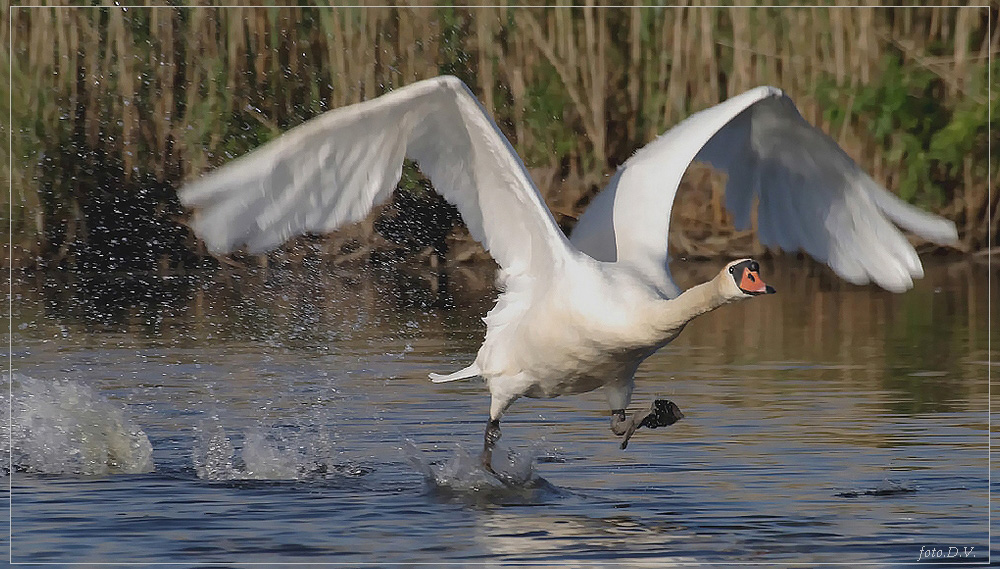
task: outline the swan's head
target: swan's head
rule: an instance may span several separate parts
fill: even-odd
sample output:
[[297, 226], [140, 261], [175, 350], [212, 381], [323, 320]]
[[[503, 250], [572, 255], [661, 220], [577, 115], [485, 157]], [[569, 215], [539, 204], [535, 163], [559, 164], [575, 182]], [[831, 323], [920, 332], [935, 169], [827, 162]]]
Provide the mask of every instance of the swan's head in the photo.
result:
[[766, 294], [772, 294], [776, 292], [774, 288], [766, 284], [759, 275], [759, 263], [752, 259], [742, 259], [729, 263], [720, 274], [723, 290], [727, 296], [735, 300]]

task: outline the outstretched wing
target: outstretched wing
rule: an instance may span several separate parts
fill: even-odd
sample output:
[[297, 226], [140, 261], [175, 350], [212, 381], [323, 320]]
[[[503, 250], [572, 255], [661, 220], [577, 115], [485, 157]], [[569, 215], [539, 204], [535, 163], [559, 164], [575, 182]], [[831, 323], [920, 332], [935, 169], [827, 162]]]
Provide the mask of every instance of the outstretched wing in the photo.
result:
[[399, 181], [405, 156], [417, 162], [437, 191], [458, 208], [472, 236], [483, 244], [507, 274], [546, 273], [569, 254], [570, 247], [514, 150], [463, 82], [454, 77], [444, 76], [409, 85], [372, 100], [328, 112], [293, 129], [273, 141], [185, 186], [179, 193], [182, 204], [196, 209], [191, 225], [212, 252], [223, 253], [245, 246], [252, 252], [263, 252], [305, 232], [327, 232], [365, 217], [374, 206], [388, 199]]
[[671, 208], [681, 177], [693, 159], [704, 161], [727, 173], [726, 204], [738, 229], [750, 227], [751, 211], [756, 197], [760, 243], [790, 251], [801, 249], [831, 267], [838, 275], [855, 284], [874, 282], [887, 290], [899, 292], [912, 288], [912, 279], [924, 275], [917, 253], [895, 225], [938, 243], [948, 243], [958, 239], [954, 223], [906, 204], [873, 181], [831, 138], [808, 123], [799, 113], [791, 100], [775, 87], [759, 87], [693, 115], [631, 156], [582, 216], [570, 239], [578, 248], [600, 260], [628, 263], [660, 284], [665, 294], [673, 296], [680, 292], [671, 279], [667, 263], [667, 239]]

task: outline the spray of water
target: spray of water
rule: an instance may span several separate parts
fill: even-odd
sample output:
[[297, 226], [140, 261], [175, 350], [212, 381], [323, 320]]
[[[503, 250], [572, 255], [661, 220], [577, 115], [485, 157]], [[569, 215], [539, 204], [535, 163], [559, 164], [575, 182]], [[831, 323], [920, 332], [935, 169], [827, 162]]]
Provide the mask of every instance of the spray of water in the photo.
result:
[[147, 436], [127, 415], [123, 407], [109, 401], [88, 386], [68, 380], [42, 380], [19, 374], [4, 374], [0, 392], [0, 402], [5, 410], [10, 404], [11, 422], [8, 429], [7, 416], [4, 412], [1, 432], [3, 473], [9, 475], [10, 464], [15, 470], [36, 473], [94, 475], [151, 472], [154, 468], [151, 445]]
[[259, 426], [244, 431], [238, 436], [231, 437], [217, 420], [203, 422], [199, 428], [192, 455], [193, 463], [197, 476], [203, 480], [218, 481], [247, 480], [315, 480], [338, 476], [356, 476], [367, 474], [369, 470], [345, 459], [337, 449], [333, 436], [327, 431], [311, 429], [283, 428]]
[[501, 458], [495, 451], [493, 463], [494, 474], [485, 470], [478, 455], [473, 455], [459, 445], [442, 461], [433, 461], [410, 440], [404, 440], [402, 447], [403, 455], [424, 478], [429, 491], [441, 497], [477, 504], [516, 503], [540, 503], [553, 496], [561, 494], [560, 490], [536, 474], [535, 465], [545, 453], [539, 446], [520, 452], [506, 450], [506, 458]]

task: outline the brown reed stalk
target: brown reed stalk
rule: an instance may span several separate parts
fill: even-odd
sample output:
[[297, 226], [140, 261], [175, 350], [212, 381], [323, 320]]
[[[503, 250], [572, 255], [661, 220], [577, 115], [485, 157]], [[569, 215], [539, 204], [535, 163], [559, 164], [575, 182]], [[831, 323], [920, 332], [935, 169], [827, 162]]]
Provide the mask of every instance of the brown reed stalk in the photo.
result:
[[[932, 72], [945, 85], [940, 103], [948, 112], [989, 104], [984, 95], [987, 57], [1000, 51], [1000, 34], [988, 29], [982, 10], [943, 7], [875, 8], [876, 0], [861, 8], [713, 8], [702, 2], [694, 6], [635, 8], [625, 15], [589, 2], [578, 8], [560, 0], [557, 9], [516, 9], [496, 8], [215, 8], [23, 8], [12, 11], [14, 51], [7, 55], [17, 85], [10, 89], [18, 135], [9, 151], [20, 161], [14, 170], [3, 164], [3, 175], [13, 183], [17, 225], [28, 247], [39, 247], [41, 229], [62, 224], [69, 233], [84, 225], [74, 204], [80, 191], [67, 186], [55, 197], [60, 207], [42, 216], [37, 155], [51, 155], [80, 129], [85, 147], [101, 150], [121, 160], [126, 172], [188, 178], [250, 147], [319, 111], [371, 98], [397, 86], [435, 75], [445, 50], [472, 55], [461, 64], [487, 107], [515, 140], [517, 149], [557, 175], [543, 193], [579, 207], [596, 192], [612, 164], [690, 113], [758, 84], [776, 84], [792, 95], [809, 121], [825, 123], [820, 86], [830, 79], [837, 90], [833, 98], [842, 116], [831, 132], [878, 180], [898, 180], [908, 164], [887, 158], [889, 150], [874, 140], [853, 94], [879, 82], [887, 53], [899, 51], [904, 65]], [[999, 219], [997, 199], [989, 199], [984, 172], [987, 157], [969, 156], [960, 160], [940, 210], [961, 220], [968, 248], [983, 247]], [[553, 125], [539, 124], [531, 106], [549, 96], [565, 97], [569, 104]], [[704, 204], [714, 235], [727, 235], [718, 187]], [[443, 44], [444, 12], [450, 10], [458, 20], [457, 46]], [[535, 87], [552, 82], [548, 69], [556, 70], [556, 85], [543, 93]], [[241, 139], [245, 123], [257, 134]], [[626, 125], [622, 131], [608, 131], [608, 124]], [[0, 26], [0, 38], [7, 39], [7, 26]]]

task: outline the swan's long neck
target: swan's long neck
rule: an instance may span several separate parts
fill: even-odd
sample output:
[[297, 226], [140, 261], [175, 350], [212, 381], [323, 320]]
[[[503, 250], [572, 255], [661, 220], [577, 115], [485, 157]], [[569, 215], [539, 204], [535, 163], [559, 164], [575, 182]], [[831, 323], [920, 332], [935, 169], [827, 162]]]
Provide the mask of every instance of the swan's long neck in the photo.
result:
[[734, 300], [722, 293], [718, 277], [709, 281], [692, 287], [673, 299], [662, 302], [658, 307], [659, 312], [656, 316], [657, 328], [668, 335], [676, 335], [686, 324], [699, 315], [709, 312]]

